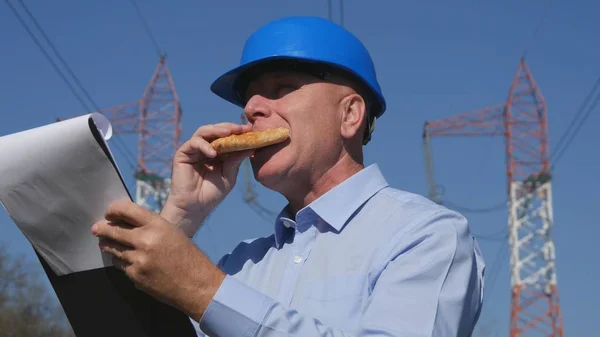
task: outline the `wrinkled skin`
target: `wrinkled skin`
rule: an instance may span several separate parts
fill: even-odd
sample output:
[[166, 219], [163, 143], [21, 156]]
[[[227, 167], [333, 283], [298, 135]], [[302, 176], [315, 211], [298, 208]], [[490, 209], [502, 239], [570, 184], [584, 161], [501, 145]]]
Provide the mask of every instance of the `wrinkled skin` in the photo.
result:
[[129, 201], [119, 201], [110, 205], [105, 215], [106, 219], [95, 224], [92, 228], [92, 234], [100, 238], [99, 245], [101, 250], [114, 256], [114, 265], [125, 272], [139, 290], [144, 291], [159, 300], [180, 310], [198, 321], [225, 276], [181, 230], [159, 215]]
[[364, 101], [351, 87], [338, 84], [346, 84], [340, 79], [333, 83], [324, 82], [308, 75], [284, 73], [283, 72], [260, 77], [249, 86], [247, 93], [248, 100], [245, 109], [246, 116], [255, 129], [261, 130], [272, 127], [285, 127], [290, 129], [290, 141], [256, 151], [252, 159], [252, 164], [256, 179], [266, 187], [281, 193], [290, 201], [291, 208], [296, 211], [362, 167], [361, 136], [364, 131]]
[[216, 138], [247, 132], [251, 130], [251, 125], [239, 125], [231, 123], [221, 123], [214, 125], [206, 125], [198, 128], [191, 138], [180, 147], [174, 157], [170, 193], [163, 209], [161, 215], [171, 222], [180, 226], [188, 236], [192, 236], [197, 230], [203, 221], [208, 215], [228, 194], [235, 184], [241, 162], [253, 152], [247, 151], [217, 157], [216, 153], [209, 143]]

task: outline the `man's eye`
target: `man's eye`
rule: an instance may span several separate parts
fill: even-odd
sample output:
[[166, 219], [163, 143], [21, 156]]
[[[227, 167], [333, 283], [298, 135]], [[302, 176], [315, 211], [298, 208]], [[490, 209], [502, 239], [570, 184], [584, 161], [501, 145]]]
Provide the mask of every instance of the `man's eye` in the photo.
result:
[[277, 88], [277, 97], [281, 98], [282, 97], [296, 90], [297, 88], [291, 85], [279, 85]]

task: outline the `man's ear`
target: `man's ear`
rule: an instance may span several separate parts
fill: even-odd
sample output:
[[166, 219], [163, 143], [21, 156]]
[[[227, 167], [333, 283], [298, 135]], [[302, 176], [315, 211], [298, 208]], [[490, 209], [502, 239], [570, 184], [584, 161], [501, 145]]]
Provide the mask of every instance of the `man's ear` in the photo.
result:
[[362, 127], [366, 112], [366, 104], [363, 98], [359, 94], [353, 93], [344, 98], [341, 105], [342, 110], [341, 123], [341, 129], [340, 131], [343, 138], [348, 139], [355, 137], [358, 133], [361, 140], [363, 135]]

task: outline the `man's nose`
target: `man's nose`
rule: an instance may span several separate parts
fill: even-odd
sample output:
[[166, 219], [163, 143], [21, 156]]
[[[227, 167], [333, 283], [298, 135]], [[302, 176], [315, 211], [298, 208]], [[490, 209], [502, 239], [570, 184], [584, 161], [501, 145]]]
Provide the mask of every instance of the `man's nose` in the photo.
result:
[[271, 105], [268, 99], [263, 96], [259, 95], [255, 95], [250, 98], [245, 106], [244, 111], [245, 115], [249, 122], [253, 122], [258, 118], [263, 117], [268, 117], [271, 113]]

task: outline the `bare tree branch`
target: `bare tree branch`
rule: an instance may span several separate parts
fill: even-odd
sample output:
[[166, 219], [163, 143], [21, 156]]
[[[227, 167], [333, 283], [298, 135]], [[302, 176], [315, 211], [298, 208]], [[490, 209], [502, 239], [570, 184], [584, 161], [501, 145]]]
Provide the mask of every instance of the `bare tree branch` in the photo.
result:
[[54, 293], [49, 292], [40, 278], [39, 270], [28, 265], [25, 258], [21, 256], [13, 256], [9, 254], [4, 244], [0, 243], [0, 336], [7, 337], [75, 337], [63, 311]]

